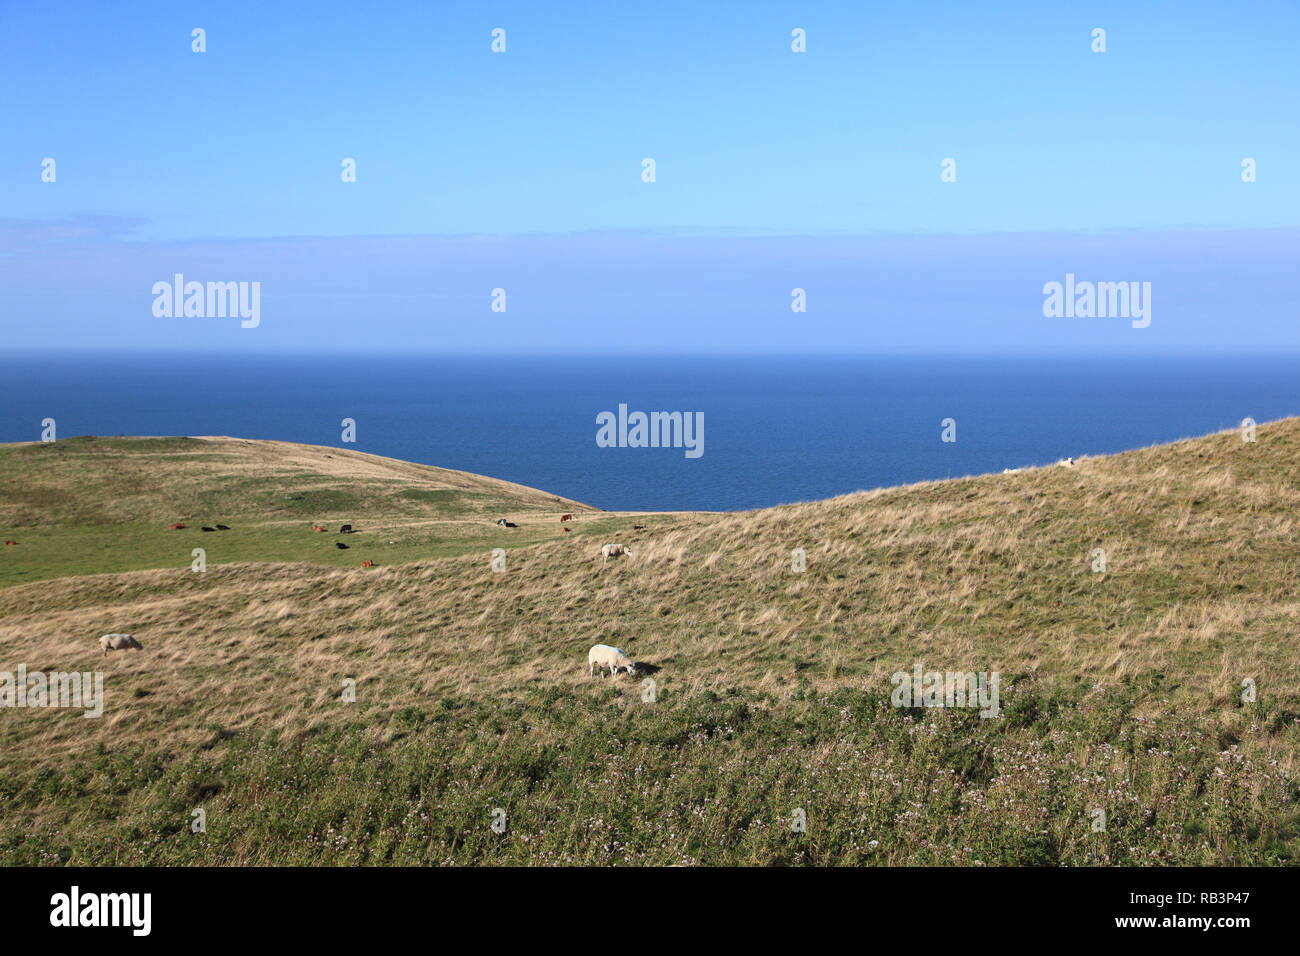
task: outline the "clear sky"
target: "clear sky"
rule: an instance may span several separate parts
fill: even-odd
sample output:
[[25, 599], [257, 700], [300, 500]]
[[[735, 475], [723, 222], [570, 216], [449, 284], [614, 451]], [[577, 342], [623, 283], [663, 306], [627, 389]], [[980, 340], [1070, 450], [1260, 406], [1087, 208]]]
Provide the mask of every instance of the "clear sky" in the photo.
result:
[[[1300, 7], [1293, 3], [1033, 3], [829, 4], [273, 3], [0, 3], [0, 308], [9, 347], [76, 345], [259, 348], [575, 348], [1008, 350], [1299, 349], [1296, 264], [1300, 259]], [[1120, 335], [1120, 323], [1080, 325], [1042, 317], [1042, 287], [1070, 272], [1096, 280], [1154, 281], [1152, 326]], [[154, 318], [150, 286], [179, 272], [188, 279], [262, 282], [260, 327]], [[790, 288], [807, 287], [808, 313], [791, 317]], [[507, 314], [490, 313], [490, 291], [507, 289]], [[356, 159], [357, 182], [340, 181], [342, 159]], [[806, 30], [807, 53], [791, 52], [792, 29]], [[1255, 159], [1258, 181], [1242, 183], [1241, 161]], [[191, 52], [193, 28], [206, 30], [206, 53]], [[506, 53], [491, 52], [493, 28], [506, 30]], [[956, 160], [956, 182], [941, 182], [941, 162]], [[56, 160], [56, 182], [41, 181], [43, 159]], [[656, 160], [656, 182], [641, 181], [644, 158]], [[1106, 52], [1093, 52], [1093, 29], [1105, 29]]]

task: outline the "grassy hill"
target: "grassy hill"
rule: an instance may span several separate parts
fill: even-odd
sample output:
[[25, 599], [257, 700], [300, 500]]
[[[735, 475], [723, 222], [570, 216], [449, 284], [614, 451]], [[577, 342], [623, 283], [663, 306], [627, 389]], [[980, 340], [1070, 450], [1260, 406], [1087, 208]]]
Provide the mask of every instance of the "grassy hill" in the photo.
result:
[[[347, 568], [366, 558], [384, 565], [464, 553], [500, 543], [494, 522], [504, 515], [521, 526], [511, 540], [537, 541], [561, 536], [557, 518], [565, 511], [591, 518], [599, 513], [584, 505], [505, 481], [332, 448], [226, 438], [85, 438], [0, 446], [0, 528], [22, 548], [0, 556], [0, 586], [48, 578], [151, 568], [189, 567], [192, 547], [205, 547], [217, 563], [302, 561]], [[340, 539], [336, 533], [345, 522], [353, 525], [359, 536]], [[221, 535], [203, 534], [201, 526], [229, 526]], [[330, 535], [312, 535], [312, 524], [326, 526]], [[187, 524], [185, 531], [166, 531], [173, 522]], [[350, 544], [346, 552], [335, 548], [336, 540]]]
[[[747, 513], [613, 515], [508, 483], [332, 449], [229, 439], [81, 439], [0, 447], [0, 535], [19, 542], [0, 553], [0, 670], [104, 670], [105, 716], [86, 720], [79, 711], [0, 709], [1, 794], [0, 861], [11, 863], [626, 863], [1037, 864], [1294, 863], [1300, 850], [1300, 681], [1297, 525], [1300, 419], [1261, 425], [1254, 445], [1230, 432], [1059, 467], [914, 485]], [[974, 710], [891, 707], [889, 675], [921, 663], [926, 670], [1000, 672], [1002, 717], [985, 721]], [[588, 678], [585, 651], [594, 642], [614, 643], [648, 666], [654, 700], [640, 677]], [[98, 657], [99, 634], [134, 632], [145, 652]], [[627, 542], [633, 555], [601, 568], [601, 542]], [[311, 523], [356, 525], [359, 535], [312, 534]], [[191, 547], [207, 548], [207, 571], [189, 571]], [[490, 549], [506, 548], [506, 572], [490, 569]], [[204, 808], [207, 832], [191, 833], [192, 812]], [[794, 548], [807, 551], [807, 571], [791, 570]], [[1093, 572], [1095, 548], [1106, 550], [1106, 573]], [[579, 516], [567, 534], [556, 520], [564, 510]], [[1241, 700], [1247, 677], [1259, 696]], [[495, 528], [502, 513], [521, 527]]]

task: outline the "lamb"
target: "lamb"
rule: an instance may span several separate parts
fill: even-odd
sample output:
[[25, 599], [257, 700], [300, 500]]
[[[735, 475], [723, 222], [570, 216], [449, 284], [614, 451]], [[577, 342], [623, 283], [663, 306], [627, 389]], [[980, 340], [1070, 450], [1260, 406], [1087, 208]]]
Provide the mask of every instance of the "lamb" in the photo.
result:
[[143, 649], [141, 644], [130, 634], [116, 633], [102, 636], [99, 641], [105, 657], [110, 650]]
[[630, 557], [632, 553], [627, 547], [621, 544], [605, 544], [602, 548], [602, 553], [603, 559], [602, 568], [606, 565], [610, 557], [615, 557], [625, 555]]
[[621, 649], [603, 644], [595, 644], [588, 653], [589, 676], [594, 676], [594, 669], [598, 667], [609, 670], [611, 678], [621, 669], [625, 669], [628, 674], [635, 674], [637, 665], [627, 657]]

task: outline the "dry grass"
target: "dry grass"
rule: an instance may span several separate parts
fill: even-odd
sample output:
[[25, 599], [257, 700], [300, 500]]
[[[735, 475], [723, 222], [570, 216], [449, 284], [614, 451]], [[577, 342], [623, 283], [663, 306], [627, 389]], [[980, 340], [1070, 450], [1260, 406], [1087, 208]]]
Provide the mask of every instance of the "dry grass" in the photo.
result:
[[[659, 515], [647, 532], [632, 533], [630, 516], [605, 516], [598, 532], [557, 536], [552, 512], [581, 506], [503, 483], [345, 452], [207, 438], [146, 482], [153, 492], [235, 473], [270, 481], [283, 469], [345, 483], [405, 482], [491, 494], [488, 510], [512, 499], [517, 513], [547, 526], [547, 539], [507, 549], [507, 572], [491, 571], [487, 546], [466, 554], [364, 570], [297, 563], [215, 563], [202, 575], [178, 568], [62, 578], [0, 589], [0, 670], [24, 661], [29, 670], [106, 670], [105, 718], [32, 711], [4, 713], [0, 746], [23, 767], [61, 766], [126, 739], [184, 752], [236, 734], [288, 739], [364, 723], [377, 746], [392, 738], [399, 713], [442, 699], [469, 699], [504, 708], [535, 700], [538, 690], [596, 701], [614, 687], [625, 713], [642, 706], [636, 681], [601, 684], [586, 677], [585, 650], [595, 642], [613, 643], [660, 670], [655, 677], [661, 704], [739, 693], [765, 709], [798, 695], [888, 689], [888, 675], [921, 662], [930, 670], [993, 671], [1043, 687], [1136, 697], [1138, 711], [1240, 725], [1240, 684], [1248, 676], [1276, 709], [1299, 712], [1300, 658], [1294, 648], [1300, 617], [1295, 518], [1300, 500], [1300, 419], [1261, 425], [1255, 445], [1230, 432], [1057, 468], [927, 483], [748, 513]], [[48, 515], [29, 498], [0, 512], [54, 525], [107, 502], [62, 499], [33, 451], [28, 484], [51, 489]], [[1295, 731], [1243, 743], [1285, 773], [1296, 772]], [[94, 640], [109, 631], [134, 632], [146, 651], [99, 660]], [[157, 500], [143, 493], [114, 500], [120, 513], [161, 515]], [[635, 552], [602, 570], [598, 544], [614, 534]], [[357, 681], [357, 705], [337, 700], [345, 677]], [[1093, 548], [1106, 550], [1107, 573], [1091, 570]], [[794, 548], [807, 551], [807, 571], [790, 569]], [[537, 720], [539, 742], [564, 736]]]

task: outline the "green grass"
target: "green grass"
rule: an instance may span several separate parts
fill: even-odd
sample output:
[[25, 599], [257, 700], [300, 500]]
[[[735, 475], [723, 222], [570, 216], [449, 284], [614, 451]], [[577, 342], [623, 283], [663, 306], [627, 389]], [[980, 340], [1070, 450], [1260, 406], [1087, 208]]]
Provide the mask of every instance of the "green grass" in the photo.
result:
[[[51, 442], [0, 446], [0, 534], [19, 543], [0, 552], [0, 587], [61, 577], [190, 566], [192, 548], [205, 548], [209, 565], [249, 562], [309, 564], [324, 568], [351, 567], [365, 560], [390, 565], [554, 539], [562, 534], [553, 514], [575, 505], [538, 492], [459, 473], [370, 458], [350, 451], [273, 443], [185, 438], [99, 438], [89, 436]], [[493, 524], [498, 516], [530, 517], [544, 508], [546, 513], [507, 534]], [[341, 538], [335, 533], [345, 522], [361, 533]], [[219, 535], [200, 532], [221, 523], [232, 529]], [[312, 533], [312, 524], [322, 524], [330, 534]], [[188, 525], [183, 531], [166, 530], [175, 521]], [[285, 448], [306, 460], [285, 460]], [[335, 548], [335, 540], [350, 545], [346, 551]]]
[[[127, 525], [44, 528], [37, 533], [14, 532], [20, 545], [0, 551], [0, 587], [49, 579], [153, 569], [189, 569], [194, 560], [193, 549], [203, 548], [208, 567], [245, 563], [303, 563], [322, 568], [353, 568], [366, 559], [382, 567], [477, 553], [486, 554], [497, 546], [513, 546], [520, 540], [489, 526], [463, 526], [436, 524], [386, 531], [369, 528], [358, 521], [356, 534], [338, 535], [339, 523], [330, 522], [328, 534], [315, 533], [300, 523], [232, 525], [230, 531], [206, 533], [193, 524], [181, 531], [160, 530], [156, 525]], [[335, 541], [348, 544], [346, 551], [335, 548]]]
[[[1257, 446], [1231, 432], [1024, 474], [954, 479], [746, 513], [621, 515], [599, 512], [528, 488], [331, 449], [229, 440], [86, 440], [0, 448], [0, 532], [20, 542], [0, 552], [0, 670], [103, 670], [105, 717], [55, 710], [0, 710], [1, 863], [552, 864], [1294, 865], [1300, 846], [1300, 684], [1298, 568], [1300, 419], [1261, 425]], [[1004, 717], [889, 707], [890, 674], [920, 662], [927, 668], [1000, 672]], [[589, 678], [585, 651], [598, 641], [616, 644], [656, 670], [657, 700], [644, 702], [639, 678]], [[100, 658], [95, 638], [118, 629], [137, 634], [145, 651]], [[629, 543], [633, 556], [601, 565], [604, 541]], [[207, 549], [208, 571], [189, 571], [193, 547]], [[1107, 573], [1090, 570], [1092, 548], [1108, 550]], [[191, 811], [207, 811], [207, 834], [190, 833]], [[793, 547], [807, 549], [807, 571], [791, 572]], [[508, 552], [506, 573], [489, 569], [493, 548]], [[339, 699], [344, 679], [356, 681], [356, 703]], [[495, 807], [507, 811], [506, 833], [491, 829]], [[1243, 701], [1242, 679], [1257, 683], [1257, 700]], [[807, 814], [806, 833], [790, 829], [796, 809]], [[494, 527], [502, 513], [521, 527]], [[200, 533], [219, 520], [231, 531]]]
[[[1018, 865], [1265, 865], [1294, 861], [1300, 832], [1296, 785], [1264, 761], [1240, 759], [1214, 726], [1173, 716], [1155, 722], [1136, 714], [1125, 691], [1107, 703], [1025, 687], [1004, 697], [1006, 720], [986, 721], [968, 712], [898, 710], [881, 694], [843, 690], [823, 697], [804, 690], [787, 702], [737, 693], [661, 700], [626, 710], [610, 695], [578, 700], [541, 687], [510, 704], [446, 697], [398, 711], [381, 742], [373, 734], [376, 714], [357, 703], [343, 726], [285, 741], [258, 734], [232, 734], [217, 726], [199, 749], [169, 752], [128, 742], [57, 769], [0, 779], [0, 796], [11, 809], [0, 832], [0, 861], [6, 864], [327, 865], [389, 864]], [[189, 829], [198, 807], [206, 813], [206, 833]], [[1104, 832], [1092, 828], [1098, 806], [1107, 810]], [[505, 810], [505, 833], [493, 830], [495, 809]], [[792, 828], [799, 810], [807, 822], [803, 833]]]

